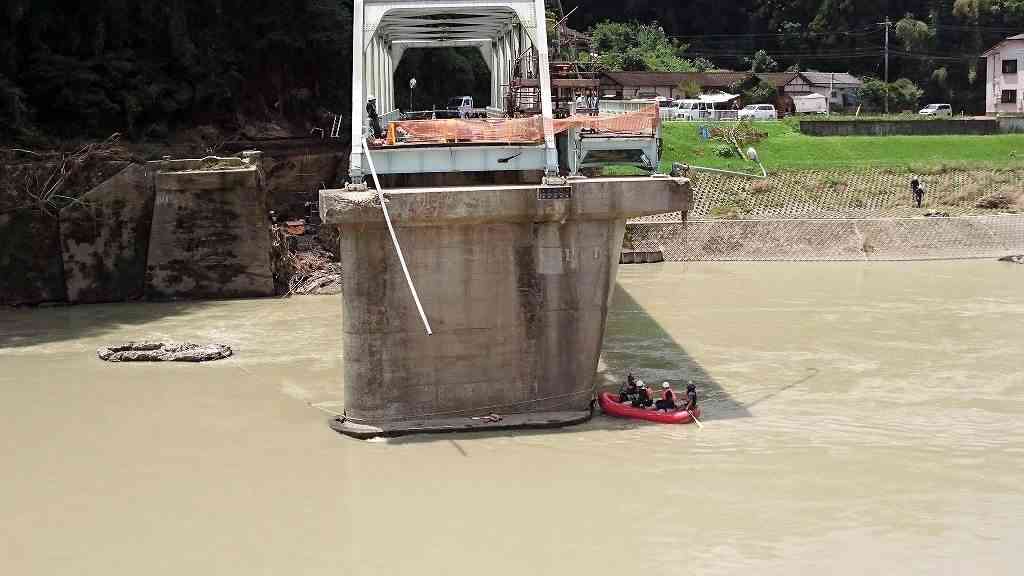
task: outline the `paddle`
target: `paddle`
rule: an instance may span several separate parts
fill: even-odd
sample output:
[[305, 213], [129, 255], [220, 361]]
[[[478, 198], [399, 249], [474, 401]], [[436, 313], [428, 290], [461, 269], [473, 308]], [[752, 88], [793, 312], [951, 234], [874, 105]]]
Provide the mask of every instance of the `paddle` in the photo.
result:
[[688, 413], [696, 424], [697, 424], [700, 429], [703, 429], [703, 425], [697, 417], [692, 411], [688, 410], [687, 411]]

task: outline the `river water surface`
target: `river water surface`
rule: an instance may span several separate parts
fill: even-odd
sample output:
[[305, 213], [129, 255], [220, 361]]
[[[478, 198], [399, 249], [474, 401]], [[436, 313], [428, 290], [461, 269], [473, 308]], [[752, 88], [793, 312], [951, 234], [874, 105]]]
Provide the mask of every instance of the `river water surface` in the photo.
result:
[[[0, 310], [0, 573], [13, 575], [298, 574], [390, 575], [655, 574], [1019, 574], [1024, 552], [1024, 266], [978, 261], [917, 263], [679, 264], [621, 267], [599, 377], [613, 386], [629, 368], [652, 384], [695, 380], [702, 392], [705, 427], [657, 425], [599, 417], [585, 425], [560, 431], [420, 437], [364, 442], [342, 437], [327, 428], [328, 412], [340, 410], [340, 306], [337, 297], [190, 303], [104, 305], [34, 310]], [[116, 365], [96, 360], [95, 348], [144, 338], [225, 342], [237, 353], [229, 360], [199, 365]]]

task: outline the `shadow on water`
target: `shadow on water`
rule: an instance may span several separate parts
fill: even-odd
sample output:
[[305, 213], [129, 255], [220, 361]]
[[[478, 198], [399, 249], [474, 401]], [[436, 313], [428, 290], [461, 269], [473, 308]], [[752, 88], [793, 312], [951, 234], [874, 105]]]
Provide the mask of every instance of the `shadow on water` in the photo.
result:
[[142, 325], [165, 318], [195, 313], [208, 307], [208, 302], [139, 302], [83, 305], [38, 309], [0, 309], [0, 349], [18, 348], [106, 335], [124, 331], [128, 328]]
[[[690, 379], [697, 385], [704, 413], [702, 422], [750, 417], [749, 406], [738, 401], [695, 359], [668, 333], [656, 319], [625, 290], [617, 283], [608, 319], [602, 354], [604, 369], [597, 374], [598, 392], [617, 390], [626, 373], [631, 370], [653, 388], [664, 380], [670, 382], [677, 391], [683, 390]], [[621, 431], [665, 425], [638, 420], [617, 418], [604, 415], [599, 408], [595, 408], [594, 417], [586, 423], [562, 428], [539, 430], [501, 430], [457, 433], [455, 437], [449, 434], [431, 434], [404, 436], [387, 439], [390, 444], [412, 444], [447, 441], [463, 456], [470, 456], [459, 442], [485, 438], [547, 436], [600, 430]], [[817, 376], [816, 371], [754, 402], [760, 402]]]
[[618, 283], [615, 289], [611, 308], [609, 312], [602, 356], [606, 370], [597, 377], [614, 380], [616, 384], [605, 389], [616, 388], [630, 370], [654, 389], [663, 381], [668, 381], [676, 391], [684, 391], [688, 381], [692, 380], [697, 386], [705, 415], [704, 420], [717, 420], [749, 417], [750, 413], [747, 406], [738, 401], [694, 358], [663, 327], [656, 319]]

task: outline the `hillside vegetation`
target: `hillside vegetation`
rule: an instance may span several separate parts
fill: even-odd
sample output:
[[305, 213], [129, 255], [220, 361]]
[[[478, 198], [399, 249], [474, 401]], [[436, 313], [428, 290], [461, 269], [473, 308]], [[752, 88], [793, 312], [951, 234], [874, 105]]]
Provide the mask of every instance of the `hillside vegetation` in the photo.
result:
[[[161, 141], [178, 131], [202, 125], [241, 130], [250, 122], [267, 120], [291, 127], [294, 133], [308, 133], [310, 125], [330, 125], [323, 116], [348, 111], [352, 52], [352, 4], [350, 0], [284, 0], [269, 3], [234, 0], [82, 0], [74, 3], [51, 0], [6, 0], [0, 12], [0, 140], [44, 145], [72, 138], [105, 138], [116, 132], [131, 138]], [[644, 33], [624, 48], [598, 33], [593, 47], [601, 66], [635, 70], [659, 69], [814, 70], [848, 71], [865, 77], [882, 75], [882, 19], [892, 17], [891, 80], [907, 78], [923, 91], [923, 101], [945, 101], [973, 113], [982, 106], [985, 72], [977, 56], [1003, 38], [1024, 31], [1024, 0], [797, 0], [678, 1], [672, 0], [580, 0], [566, 25], [585, 32], [606, 21], [639, 22]], [[481, 60], [450, 49], [429, 55], [411, 56], [395, 79], [400, 104], [409, 100], [405, 87], [411, 74], [418, 76], [417, 108], [454, 94], [473, 93], [488, 86]], [[549, 0], [550, 18], [569, 4]], [[587, 50], [564, 57], [593, 57]]]

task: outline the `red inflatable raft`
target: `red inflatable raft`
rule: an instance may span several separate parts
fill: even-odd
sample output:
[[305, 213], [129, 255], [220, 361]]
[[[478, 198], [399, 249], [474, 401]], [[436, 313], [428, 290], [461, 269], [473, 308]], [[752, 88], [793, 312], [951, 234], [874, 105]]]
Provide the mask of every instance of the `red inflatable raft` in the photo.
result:
[[[629, 404], [618, 403], [618, 395], [605, 392], [599, 395], [599, 402], [602, 409], [606, 414], [622, 417], [638, 419], [667, 424], [685, 424], [690, 423], [694, 420], [688, 411], [681, 410], [666, 412], [640, 408], [635, 408]], [[694, 412], [697, 417], [702, 416], [699, 406]]]

